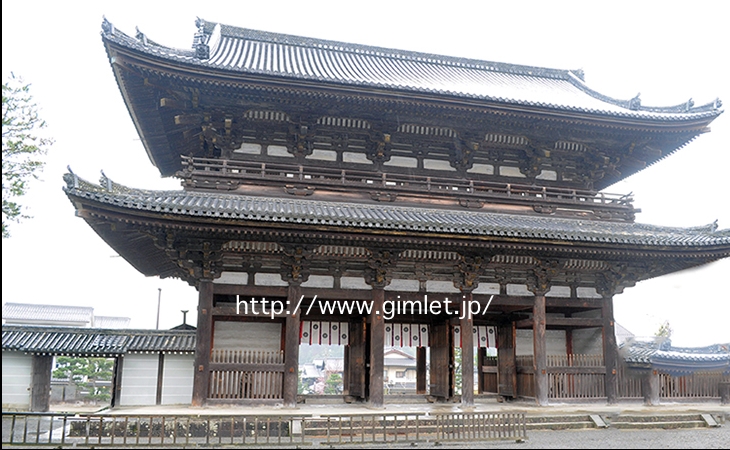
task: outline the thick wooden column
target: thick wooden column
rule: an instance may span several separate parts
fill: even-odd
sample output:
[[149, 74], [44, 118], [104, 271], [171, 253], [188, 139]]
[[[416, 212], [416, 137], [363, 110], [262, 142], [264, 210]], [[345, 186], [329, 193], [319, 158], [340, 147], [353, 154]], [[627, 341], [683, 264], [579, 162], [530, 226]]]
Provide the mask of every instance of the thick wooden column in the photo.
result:
[[[297, 391], [299, 375], [298, 366], [300, 339], [300, 311], [294, 311], [286, 317], [284, 360], [283, 400], [284, 406], [290, 408], [296, 407], [297, 399]], [[301, 296], [301, 288], [299, 284], [290, 282], [288, 290], [287, 305], [297, 305]]]
[[603, 298], [602, 307], [602, 313], [603, 325], [602, 329], [603, 339], [603, 353], [606, 372], [605, 379], [605, 391], [608, 405], [617, 403], [617, 374], [618, 350], [615, 333], [613, 307], [613, 298], [609, 296]]
[[498, 338], [497, 383], [497, 391], [500, 396], [513, 398], [517, 396], [516, 349], [515, 341], [516, 339], [516, 331], [515, 322], [510, 323], [498, 326]]
[[200, 280], [199, 293], [198, 315], [196, 335], [196, 347], [192, 402], [192, 406], [198, 407], [202, 406], [206, 403], [209, 393], [210, 372], [209, 368], [212, 342], [212, 333], [213, 283], [209, 280]]
[[427, 394], [426, 374], [427, 376], [426, 365], [426, 347], [417, 347], [416, 350], [416, 394]]
[[544, 294], [534, 296], [533, 317], [533, 346], [534, 350], [533, 363], [535, 386], [535, 397], [538, 405], [547, 405], [548, 399], [547, 351], [546, 338], [546, 300]]
[[124, 358], [120, 355], [115, 358], [114, 366], [113, 370], [112, 387], [112, 391], [110, 405], [112, 407], [116, 407], [121, 405], [122, 376], [123, 368], [123, 364]]
[[462, 401], [461, 399], [462, 406], [474, 406], [474, 350], [473, 319], [469, 307], [473, 298], [472, 292], [464, 292], [462, 299], [460, 320], [461, 338], [461, 357]]
[[362, 318], [356, 319], [349, 322], [349, 348], [345, 362], [347, 366], [347, 371], [348, 395], [361, 399], [366, 398], [366, 381], [367, 371], [365, 366], [365, 362], [367, 358], [366, 351], [367, 347], [366, 328]]
[[370, 349], [369, 388], [369, 400], [370, 406], [378, 408], [383, 406], [384, 392], [384, 348], [385, 328], [383, 316], [384, 294], [384, 288], [373, 286], [372, 293], [372, 309], [368, 326], [369, 334]]
[[349, 357], [350, 348], [349, 344], [345, 344], [343, 348], [343, 373], [342, 377], [343, 387], [343, 397], [349, 397], [350, 395], [350, 355]]
[[651, 369], [646, 369], [641, 376], [641, 389], [644, 400], [644, 404], [648, 406], [656, 406], [660, 404], [660, 381], [658, 371]]
[[452, 377], [452, 359], [453, 351], [450, 326], [444, 321], [432, 325], [429, 337], [430, 363], [430, 380], [429, 393], [431, 396], [440, 398], [445, 400], [451, 398], [453, 392], [451, 387]]
[[30, 410], [34, 412], [48, 412], [50, 408], [50, 399], [51, 377], [53, 356], [45, 355], [34, 355], [32, 357], [31, 398]]

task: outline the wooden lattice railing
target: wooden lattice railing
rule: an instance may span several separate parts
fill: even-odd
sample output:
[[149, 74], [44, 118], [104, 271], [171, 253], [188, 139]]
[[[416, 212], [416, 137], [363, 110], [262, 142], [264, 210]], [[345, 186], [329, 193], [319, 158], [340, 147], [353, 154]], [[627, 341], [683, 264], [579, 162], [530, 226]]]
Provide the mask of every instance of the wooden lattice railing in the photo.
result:
[[316, 189], [343, 191], [365, 191], [382, 199], [393, 200], [398, 195], [455, 198], [465, 207], [478, 207], [485, 203], [521, 204], [533, 207], [537, 212], [552, 213], [561, 208], [566, 211], [583, 210], [593, 211], [597, 218], [615, 219], [633, 221], [636, 210], [633, 206], [633, 199], [630, 195], [610, 194], [596, 191], [500, 182], [394, 173], [378, 173], [372, 171], [286, 164], [204, 158], [182, 157], [183, 169], [178, 174], [190, 187], [233, 190], [242, 184], [254, 184], [286, 187], [287, 192], [298, 195], [309, 195]]
[[241, 350], [236, 349], [213, 349], [211, 353], [209, 398], [221, 400], [244, 399], [271, 400], [281, 399], [283, 394], [283, 385], [284, 355], [282, 351]]

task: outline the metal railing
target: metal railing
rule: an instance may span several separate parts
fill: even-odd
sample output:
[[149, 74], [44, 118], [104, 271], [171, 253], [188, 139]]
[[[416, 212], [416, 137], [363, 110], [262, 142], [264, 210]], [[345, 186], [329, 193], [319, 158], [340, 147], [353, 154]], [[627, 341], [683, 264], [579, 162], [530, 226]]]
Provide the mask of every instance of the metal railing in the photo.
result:
[[300, 415], [244, 416], [200, 415], [171, 416], [155, 415], [104, 415], [76, 416], [45, 413], [2, 413], [2, 445], [28, 446], [33, 447], [52, 445], [57, 448], [70, 447], [147, 447], [154, 446], [189, 447], [235, 445], [235, 446], [336, 444], [357, 443], [430, 442], [505, 440], [521, 441], [527, 438], [524, 414], [452, 413], [430, 415], [426, 413], [390, 414], [337, 414], [317, 416]]

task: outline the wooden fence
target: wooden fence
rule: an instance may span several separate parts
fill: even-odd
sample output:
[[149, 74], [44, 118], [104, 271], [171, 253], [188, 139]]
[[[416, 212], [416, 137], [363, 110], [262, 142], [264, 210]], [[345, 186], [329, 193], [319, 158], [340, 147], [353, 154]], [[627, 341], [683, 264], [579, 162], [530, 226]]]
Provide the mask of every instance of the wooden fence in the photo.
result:
[[381, 444], [429, 442], [436, 443], [462, 441], [513, 440], [520, 442], [527, 438], [524, 414], [451, 413], [433, 414], [418, 412], [403, 414], [342, 414], [313, 417], [306, 415], [283, 415], [263, 416], [243, 415], [231, 416], [209, 415], [168, 416], [152, 415], [73, 416], [42, 413], [8, 413], [2, 412], [2, 446], [24, 446], [34, 448], [42, 446], [89, 448], [108, 447], [142, 447], [147, 448], [164, 446], [177, 448], [200, 447], [283, 446], [363, 444]]
[[214, 349], [211, 353], [211, 369], [209, 398], [219, 400], [249, 399], [264, 400], [276, 400], [282, 398], [283, 386], [284, 354], [280, 351], [261, 351], [218, 349]]
[[[606, 397], [605, 382], [605, 368], [602, 354], [577, 354], [573, 355], [549, 355], [547, 359], [548, 389], [548, 399], [600, 399]], [[666, 374], [659, 374], [660, 398], [676, 400], [689, 399], [711, 399], [720, 397], [719, 384], [725, 382], [730, 382], [730, 376], [719, 373], [699, 373], [683, 376], [673, 376]], [[616, 392], [620, 399], [637, 399], [643, 397], [641, 379], [645, 372], [639, 369], [631, 369], [620, 363], [616, 375]], [[517, 394], [523, 397], [534, 397], [534, 379], [533, 358], [530, 354], [516, 357], [517, 373]]]
[[698, 399], [707, 398], [720, 398], [719, 385], [723, 382], [730, 382], [730, 375], [724, 375], [721, 373], [706, 373], [698, 372], [690, 375], [680, 376], [671, 376], [667, 374], [659, 374], [660, 388], [660, 398], [671, 399], [683, 399], [694, 398]]

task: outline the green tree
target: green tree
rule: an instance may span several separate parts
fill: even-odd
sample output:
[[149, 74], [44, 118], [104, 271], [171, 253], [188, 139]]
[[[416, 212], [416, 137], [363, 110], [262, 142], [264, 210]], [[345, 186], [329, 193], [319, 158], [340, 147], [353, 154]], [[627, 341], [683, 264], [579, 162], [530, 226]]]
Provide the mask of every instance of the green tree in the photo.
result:
[[99, 401], [109, 401], [111, 397], [110, 388], [107, 386], [98, 386], [97, 383], [103, 381], [111, 381], [113, 374], [114, 363], [112, 359], [100, 358], [62, 357], [57, 357], [56, 364], [56, 368], [51, 375], [56, 378], [65, 378], [69, 379], [76, 385], [79, 390], [89, 391], [88, 398]]
[[34, 102], [30, 92], [30, 84], [25, 84], [21, 79], [11, 76], [2, 86], [2, 238], [9, 237], [9, 222], [17, 222], [29, 216], [23, 214], [21, 205], [15, 200], [27, 192], [28, 184], [31, 179], [36, 179], [44, 164], [40, 157], [45, 154], [53, 141], [38, 134], [47, 125], [39, 116], [38, 107]]
[[337, 373], [331, 373], [328, 377], [325, 383], [324, 394], [338, 394], [342, 393], [343, 383], [343, 379], [341, 375]]

